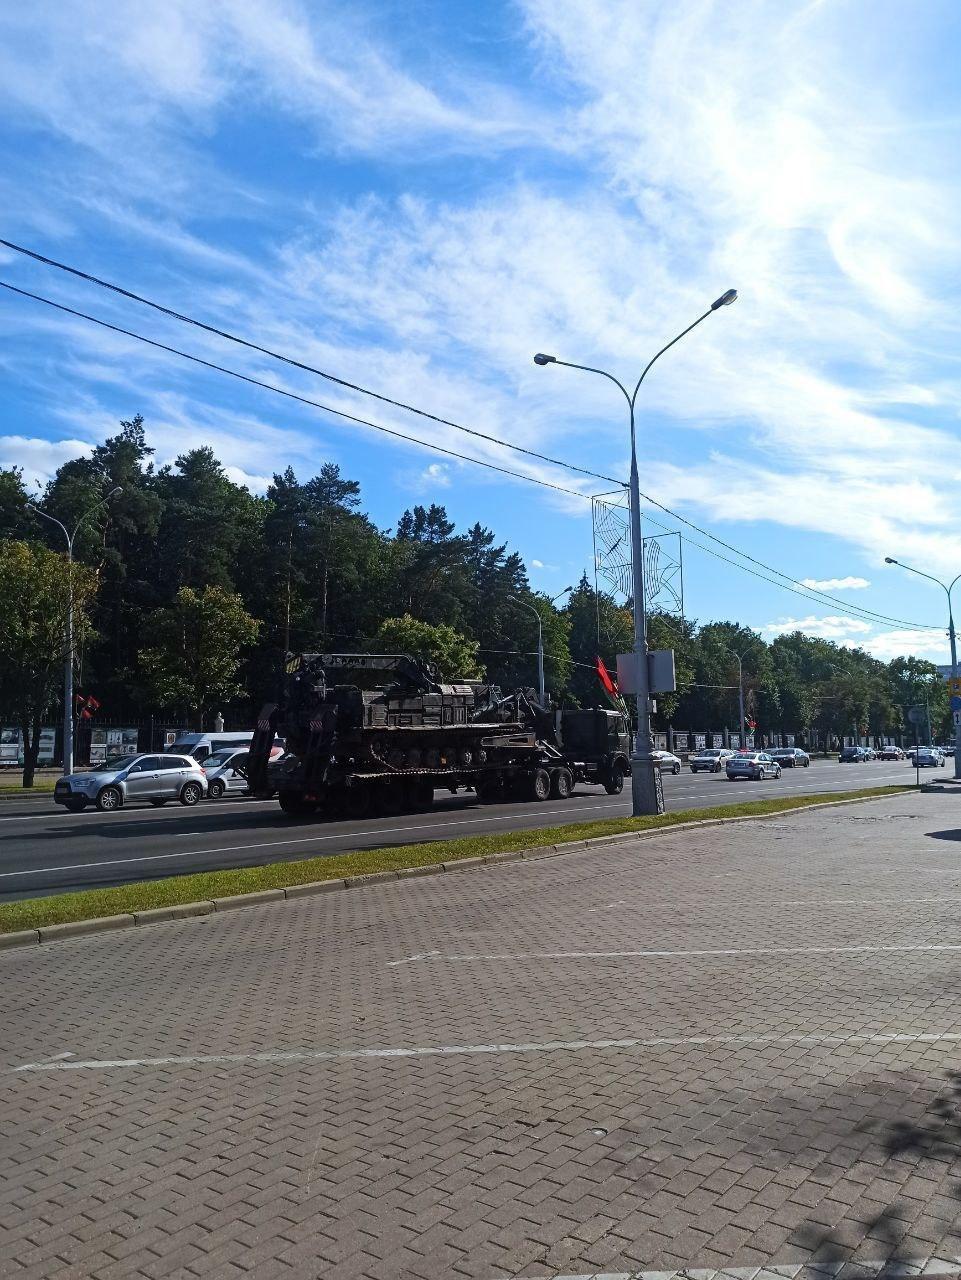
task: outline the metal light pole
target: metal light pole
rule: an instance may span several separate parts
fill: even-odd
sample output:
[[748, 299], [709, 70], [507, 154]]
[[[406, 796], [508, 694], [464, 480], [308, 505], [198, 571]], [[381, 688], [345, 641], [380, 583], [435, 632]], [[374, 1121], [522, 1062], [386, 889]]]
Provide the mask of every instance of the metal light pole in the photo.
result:
[[[544, 650], [543, 646], [542, 623], [541, 615], [532, 604], [510, 594], [507, 598], [514, 603], [529, 610], [536, 618], [538, 630], [538, 645], [537, 649], [538, 667], [538, 693], [540, 706], [545, 706]], [[567, 587], [550, 600], [552, 605], [564, 595], [572, 591], [573, 587]]]
[[118, 486], [82, 514], [71, 533], [61, 521], [45, 512], [32, 503], [27, 503], [28, 508], [60, 528], [66, 538], [68, 563], [68, 592], [64, 673], [63, 746], [63, 775], [70, 775], [73, 771], [73, 690], [74, 634], [73, 563], [73, 546], [79, 528], [90, 515], [122, 492], [122, 487]]
[[737, 659], [739, 670], [739, 709], [740, 731], [740, 746], [742, 749], [746, 747], [746, 728], [744, 702], [743, 673], [742, 659], [743, 655], [731, 650], [732, 655]]
[[[946, 592], [949, 612], [949, 632], [952, 679], [958, 680], [958, 666], [956, 636], [951, 595], [952, 590], [961, 578], [961, 574], [957, 575], [950, 584], [946, 584], [938, 579], [891, 557], [885, 557], [885, 563], [895, 565], [935, 583]], [[954, 779], [961, 779], [961, 724], [954, 723], [955, 742], [954, 763]], [[931, 740], [930, 717], [929, 715], [928, 730], [929, 742], [932, 746]]]
[[730, 288], [702, 315], [655, 354], [642, 371], [632, 393], [615, 377], [604, 370], [569, 362], [539, 352], [533, 358], [538, 366], [556, 364], [600, 375], [615, 384], [624, 396], [629, 409], [631, 457], [629, 488], [632, 574], [632, 590], [634, 606], [634, 664], [637, 693], [637, 728], [631, 760], [633, 816], [664, 812], [663, 798], [652, 752], [650, 695], [647, 662], [645, 591], [643, 577], [643, 545], [641, 529], [639, 482], [636, 447], [635, 407], [640, 387], [653, 364], [683, 337], [715, 311], [734, 302], [738, 296], [736, 290]]

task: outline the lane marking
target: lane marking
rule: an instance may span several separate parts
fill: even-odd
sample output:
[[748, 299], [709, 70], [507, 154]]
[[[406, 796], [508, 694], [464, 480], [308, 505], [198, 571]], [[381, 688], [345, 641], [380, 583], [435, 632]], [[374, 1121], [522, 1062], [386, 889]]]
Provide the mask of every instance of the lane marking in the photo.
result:
[[675, 950], [571, 951], [511, 953], [444, 954], [438, 951], [428, 952], [409, 958], [413, 960], [438, 958], [445, 961], [463, 962], [561, 959], [689, 958], [764, 955], [841, 954], [924, 952], [961, 952], [961, 944], [922, 944], [884, 945], [866, 944], [850, 946], [822, 946], [763, 948], [730, 948]]
[[[0, 873], [0, 879], [62, 871], [85, 870], [90, 868], [151, 862], [161, 860], [186, 858], [221, 853], [226, 853], [307, 843], [314, 843], [342, 839], [354, 839], [366, 836], [396, 834], [402, 832], [429, 830], [464, 825], [468, 822], [502, 822], [518, 818], [517, 814], [508, 813], [503, 815], [438, 823], [420, 824], [394, 828], [378, 828], [357, 832], [342, 832], [233, 846], [224, 846], [206, 849], [57, 866], [31, 868], [13, 872]], [[551, 816], [558, 813], [574, 813], [592, 811], [600, 808], [610, 811], [611, 805], [594, 805], [550, 811], [537, 811], [545, 816]]]
[[[961, 1257], [893, 1257], [869, 1260], [847, 1258], [827, 1261], [811, 1256], [800, 1262], [776, 1264], [768, 1263], [763, 1266], [737, 1267], [727, 1266], [717, 1269], [685, 1267], [679, 1270], [635, 1270], [624, 1272], [550, 1273], [518, 1278], [518, 1280], [756, 1280], [766, 1280], [771, 1277], [784, 1280], [834, 1280], [846, 1269], [860, 1280], [871, 1280], [875, 1277], [891, 1280], [909, 1277], [956, 1275], [961, 1267]], [[490, 1280], [496, 1280], [492, 1272]]]
[[835, 1034], [825, 1033], [755, 1033], [694, 1036], [580, 1040], [330, 1050], [281, 1050], [250, 1053], [185, 1055], [27, 1063], [12, 1069], [12, 1073], [228, 1064], [278, 1064], [312, 1062], [396, 1059], [474, 1055], [499, 1055], [617, 1049], [662, 1048], [720, 1045], [812, 1045], [843, 1046], [865, 1044], [955, 1043], [961, 1041], [961, 1032]]
[[[55, 808], [43, 813], [0, 817], [0, 822], [21, 822], [26, 821], [76, 818], [88, 822], [95, 820], [106, 823], [115, 819], [106, 817], [93, 807], [86, 813], [72, 814], [61, 806]], [[167, 819], [177, 810], [172, 810], [166, 813], [152, 808], [122, 810], [125, 820], [162, 818]], [[238, 807], [261, 807], [275, 802], [267, 800], [246, 800], [230, 802], [211, 802], [211, 812]]]
[[[94, 869], [100, 867], [134, 865], [159, 861], [197, 857], [343, 839], [348, 840], [371, 836], [396, 834], [405, 832], [446, 828], [478, 823], [493, 823], [603, 810], [614, 816], [613, 811], [630, 808], [629, 802], [615, 802], [551, 810], [538, 809], [520, 815], [515, 812], [486, 817], [471, 816], [441, 823], [436, 822], [393, 828], [380, 827], [361, 832], [344, 832], [230, 846], [221, 846], [197, 850], [52, 866], [45, 866], [0, 873], [0, 880], [27, 876]], [[830, 789], [845, 788], [847, 783], [836, 782], [818, 794], [827, 794]], [[686, 797], [691, 799], [706, 798], [716, 793], [699, 792]], [[802, 783], [784, 790], [805, 789]], [[5, 821], [18, 821], [26, 819], [1, 819]]]
[[414, 961], [441, 954], [437, 950], [412, 955], [399, 960], [388, 962], [388, 967], [396, 967], [414, 962]]

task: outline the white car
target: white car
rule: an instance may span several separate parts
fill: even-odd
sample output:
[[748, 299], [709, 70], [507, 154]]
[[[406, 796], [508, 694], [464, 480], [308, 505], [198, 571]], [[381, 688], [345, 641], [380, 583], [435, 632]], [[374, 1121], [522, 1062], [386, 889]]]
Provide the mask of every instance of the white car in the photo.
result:
[[[219, 799], [227, 792], [247, 793], [248, 785], [246, 768], [249, 752], [247, 746], [240, 749], [225, 748], [210, 754], [203, 761], [202, 768], [207, 780], [207, 794], [210, 799]], [[271, 750], [271, 759], [277, 758], [284, 750], [279, 746], [274, 746]]]
[[728, 780], [734, 781], [740, 778], [749, 778], [760, 780], [766, 777], [781, 778], [781, 766], [768, 754], [764, 752], [747, 750], [738, 752], [727, 760], [725, 766]]
[[667, 751], [661, 750], [655, 750], [651, 753], [657, 768], [662, 772], [669, 771], [675, 775], [681, 773], [682, 763], [680, 758]]
[[726, 759], [735, 754], [729, 749], [702, 748], [693, 754], [689, 755], [688, 761], [692, 774], [701, 771], [722, 772]]

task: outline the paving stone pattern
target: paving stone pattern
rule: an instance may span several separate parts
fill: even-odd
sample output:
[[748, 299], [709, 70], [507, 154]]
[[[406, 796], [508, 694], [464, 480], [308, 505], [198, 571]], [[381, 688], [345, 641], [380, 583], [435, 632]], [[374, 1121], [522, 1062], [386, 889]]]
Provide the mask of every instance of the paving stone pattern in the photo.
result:
[[[961, 1255], [961, 1042], [885, 1037], [961, 1035], [961, 950], [793, 951], [785, 948], [961, 946], [961, 796], [916, 795], [663, 837], [619, 848], [400, 882], [0, 954], [0, 1275], [22, 1277], [318, 1277], [427, 1280], [735, 1268], [846, 1262], [823, 1275], [876, 1274], [878, 1260], [948, 1260]], [[282, 1050], [349, 1050], [477, 1045], [491, 1052], [279, 1062], [190, 1062], [18, 1072], [27, 1063], [259, 1054]], [[536, 1048], [549, 1042], [635, 1039], [685, 1041], [634, 1048]], [[657, 956], [556, 955], [635, 950], [716, 953]]]

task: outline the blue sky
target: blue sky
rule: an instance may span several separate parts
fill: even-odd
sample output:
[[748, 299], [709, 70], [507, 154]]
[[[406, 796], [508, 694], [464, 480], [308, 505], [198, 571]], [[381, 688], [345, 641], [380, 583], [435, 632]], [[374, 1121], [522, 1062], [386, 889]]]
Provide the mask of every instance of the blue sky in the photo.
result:
[[[950, 0], [914, 6], [880, 0], [674, 0], [521, 0], [517, 3], [298, 4], [293, 0], [43, 0], [0, 12], [0, 234], [429, 411], [605, 474], [627, 474], [625, 409], [602, 379], [531, 363], [537, 349], [634, 378], [648, 358], [731, 285], [741, 298], [706, 321], [654, 369], [641, 397], [642, 489], [781, 572], [908, 625], [850, 618], [828, 603], [792, 595], [688, 546], [684, 596], [692, 618], [735, 618], [772, 635], [795, 626], [890, 657], [906, 651], [946, 661], [942, 624], [943, 595], [882, 562], [887, 553], [942, 577], [961, 571], [958, 428], [961, 394], [959, 192], [961, 10]], [[234, 476], [257, 490], [289, 462], [305, 478], [327, 459], [361, 482], [367, 510], [386, 528], [413, 502], [442, 501], [459, 523], [486, 522], [525, 556], [534, 586], [556, 593], [592, 562], [589, 503], [384, 438], [5, 294], [0, 300], [0, 465], [20, 464], [35, 483], [139, 411], [162, 463], [195, 444], [211, 443]], [[604, 486], [328, 385], [0, 250], [0, 278], [428, 441], [586, 493]]]

